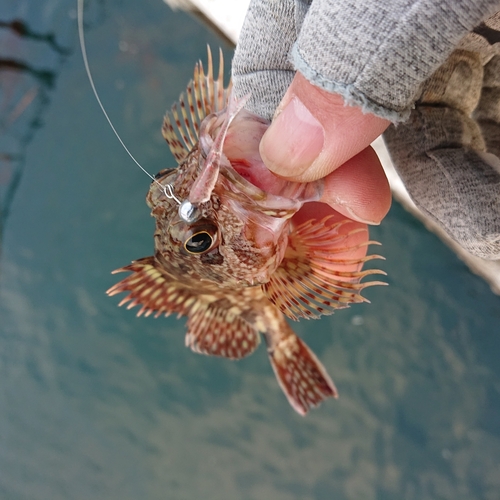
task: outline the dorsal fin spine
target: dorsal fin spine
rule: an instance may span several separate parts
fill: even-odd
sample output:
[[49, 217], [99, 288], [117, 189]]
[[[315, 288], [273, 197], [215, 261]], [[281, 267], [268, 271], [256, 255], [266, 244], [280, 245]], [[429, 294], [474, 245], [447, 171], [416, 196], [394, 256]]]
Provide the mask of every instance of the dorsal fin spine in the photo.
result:
[[217, 82], [218, 105], [218, 107], [217, 112], [225, 106], [224, 98], [223, 73], [223, 69], [224, 63], [222, 50], [220, 48], [219, 51], [219, 56], [220, 60], [219, 67], [219, 72]]
[[208, 100], [206, 107], [206, 113], [209, 114], [212, 110], [209, 108], [213, 107], [209, 104], [214, 103], [213, 86], [214, 79], [213, 78], [213, 66], [212, 55], [210, 47], [207, 44], [207, 55], [208, 53], [207, 60], [208, 60], [207, 77], [204, 82], [207, 88]]
[[224, 89], [224, 63], [223, 52], [219, 48], [219, 67], [217, 79], [214, 80], [213, 60], [210, 47], [207, 45], [207, 70], [206, 74], [201, 60], [196, 64], [193, 73], [193, 78], [186, 87], [186, 91], [179, 96], [179, 101], [173, 105], [169, 113], [165, 114], [162, 130], [163, 136], [169, 145], [171, 151], [178, 163], [184, 159], [199, 140], [200, 125], [204, 118], [211, 113], [220, 111], [226, 107], [230, 90], [232, 86], [231, 82]]
[[[180, 100], [180, 107], [183, 119], [184, 128], [187, 134], [190, 146], [193, 147], [197, 140], [197, 135], [190, 123], [189, 120], [186, 109], [186, 95], [183, 94]], [[192, 91], [191, 88], [191, 81], [186, 90], [188, 105], [189, 107], [189, 101], [193, 101], [190, 97]], [[193, 135], [195, 132], [196, 138]]]

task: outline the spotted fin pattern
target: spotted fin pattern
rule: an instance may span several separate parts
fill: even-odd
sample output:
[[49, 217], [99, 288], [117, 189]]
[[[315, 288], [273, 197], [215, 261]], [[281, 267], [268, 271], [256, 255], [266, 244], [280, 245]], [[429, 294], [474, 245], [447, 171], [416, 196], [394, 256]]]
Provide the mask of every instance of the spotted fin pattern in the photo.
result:
[[[362, 290], [369, 286], [387, 284], [379, 281], [359, 282], [366, 276], [374, 274], [387, 274], [382, 271], [373, 269], [362, 271], [338, 271], [342, 266], [351, 265], [361, 266], [366, 261], [384, 258], [378, 255], [372, 255], [350, 260], [343, 258], [341, 254], [360, 247], [378, 243], [371, 240], [357, 246], [341, 246], [348, 238], [361, 230], [357, 229], [343, 234], [339, 233], [339, 227], [351, 222], [347, 220], [333, 224], [328, 224], [329, 216], [320, 221], [308, 221], [296, 228], [289, 236], [289, 243], [282, 263], [271, 277], [270, 281], [262, 286], [264, 293], [286, 316], [294, 320], [301, 318], [315, 318], [333, 313], [336, 309], [348, 307], [352, 303], [369, 302], [361, 294]], [[336, 245], [336, 251], [331, 251]]]
[[205, 307], [201, 306], [188, 318], [188, 331], [186, 335], [186, 344], [195, 352], [209, 355], [225, 357], [231, 359], [240, 359], [254, 352], [260, 342], [260, 335], [258, 331], [238, 316], [238, 312], [230, 309], [224, 309], [209, 305]]
[[113, 274], [127, 271], [132, 273], [105, 292], [110, 296], [129, 291], [129, 294], [117, 305], [121, 306], [127, 303], [127, 310], [141, 304], [141, 309], [137, 312], [137, 316], [145, 315], [146, 317], [154, 313], [155, 318], [164, 313], [166, 317], [175, 312], [180, 316], [187, 314], [197, 299], [188, 290], [180, 286], [175, 282], [169, 282], [162, 272], [158, 271], [155, 259], [151, 256], [134, 261], [129, 265], [114, 271]]
[[252, 353], [258, 346], [260, 342], [260, 333], [248, 323], [239, 317], [240, 311], [234, 307], [222, 308], [213, 303], [214, 297], [208, 294], [197, 296], [177, 282], [167, 280], [164, 274], [159, 271], [154, 257], [148, 257], [133, 262], [127, 266], [113, 272], [133, 272], [123, 280], [109, 289], [106, 293], [111, 296], [128, 291], [129, 293], [119, 304], [119, 306], [126, 304], [128, 310], [139, 304], [143, 307], [138, 311], [137, 316], [154, 314], [155, 318], [164, 313], [166, 317], [173, 313], [188, 316], [188, 331], [186, 335], [186, 346], [190, 347], [194, 352], [233, 359], [240, 359]]
[[171, 151], [177, 162], [181, 163], [198, 141], [201, 121], [208, 115], [219, 111], [226, 107], [231, 90], [231, 82], [224, 89], [224, 63], [222, 49], [219, 50], [219, 69], [218, 76], [214, 80], [213, 63], [210, 47], [207, 47], [208, 56], [207, 75], [200, 60], [195, 66], [193, 80], [190, 81], [186, 89], [186, 93], [181, 95], [178, 102], [173, 105], [170, 112], [165, 115], [162, 128], [162, 133]]
[[292, 407], [301, 415], [305, 415], [311, 407], [316, 407], [325, 399], [329, 397], [338, 398], [337, 390], [322, 364], [304, 342], [291, 331], [289, 336], [280, 341], [273, 351], [269, 353], [271, 363], [279, 384]]

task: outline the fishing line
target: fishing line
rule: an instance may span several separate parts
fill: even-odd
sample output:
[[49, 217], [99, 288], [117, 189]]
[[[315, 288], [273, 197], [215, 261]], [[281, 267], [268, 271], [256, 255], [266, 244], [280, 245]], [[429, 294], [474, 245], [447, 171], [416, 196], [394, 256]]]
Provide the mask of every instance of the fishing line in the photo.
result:
[[92, 90], [99, 105], [112, 130], [122, 146], [130, 157], [140, 169], [161, 187], [166, 197], [175, 201], [181, 206], [181, 201], [175, 196], [172, 185], [168, 183], [165, 187], [138, 162], [126, 146], [115, 128], [104, 107], [100, 99], [92, 77], [86, 51], [83, 20], [84, 4], [84, 0], [77, 0], [77, 20], [80, 45], [85, 68]]

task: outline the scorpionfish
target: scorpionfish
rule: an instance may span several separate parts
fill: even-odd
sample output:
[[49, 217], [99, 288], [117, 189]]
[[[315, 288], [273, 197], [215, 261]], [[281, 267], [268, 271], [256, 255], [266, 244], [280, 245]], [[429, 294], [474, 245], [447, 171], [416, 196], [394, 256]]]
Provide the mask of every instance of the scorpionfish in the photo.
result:
[[126, 271], [132, 273], [108, 290], [108, 295], [129, 292], [119, 305], [128, 303], [128, 308], [141, 305], [138, 315], [177, 315], [187, 317], [186, 345], [196, 352], [236, 360], [252, 354], [264, 336], [269, 358], [278, 382], [292, 407], [302, 415], [328, 397], [338, 397], [337, 389], [318, 358], [290, 327], [286, 319], [317, 318], [354, 303], [367, 301], [361, 294], [361, 290], [380, 281], [360, 282], [366, 275], [386, 273], [375, 269], [361, 270], [364, 262], [381, 256], [367, 255], [368, 237], [367, 227], [330, 211], [323, 217], [326, 205], [317, 203], [322, 194], [323, 182], [295, 183], [278, 178], [265, 167], [259, 155], [259, 141], [270, 123], [244, 109], [245, 98], [237, 100], [231, 92], [231, 83], [224, 89], [222, 51], [218, 75], [214, 77], [211, 52], [209, 48], [207, 72], [200, 61], [196, 64], [192, 81], [164, 120], [162, 132], [179, 166], [157, 173], [147, 195], [147, 202], [156, 221], [154, 255], [137, 260], [115, 272]]

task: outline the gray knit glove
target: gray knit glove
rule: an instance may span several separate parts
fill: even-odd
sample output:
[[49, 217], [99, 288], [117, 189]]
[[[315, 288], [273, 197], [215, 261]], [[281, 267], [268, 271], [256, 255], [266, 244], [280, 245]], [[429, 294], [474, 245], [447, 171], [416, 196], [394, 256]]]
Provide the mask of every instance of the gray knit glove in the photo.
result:
[[[450, 58], [446, 64], [453, 64], [451, 53], [464, 41], [465, 35], [500, 8], [500, 0], [395, 0], [388, 2], [381, 0], [315, 0], [311, 2], [296, 0], [252, 0], [233, 61], [233, 80], [237, 96], [252, 94], [247, 108], [263, 117], [270, 119], [298, 69], [312, 84], [341, 95], [346, 102], [395, 123], [411, 119], [386, 133], [393, 159], [417, 205], [437, 220], [451, 236], [473, 253], [489, 258], [500, 258], [500, 212], [498, 202], [498, 174], [493, 157], [475, 153], [486, 145], [492, 153], [498, 141], [498, 117], [492, 116], [490, 107], [500, 102], [494, 77], [483, 78], [483, 73], [465, 88], [475, 85], [476, 96], [483, 83], [492, 95], [480, 105], [474, 115], [478, 122], [470, 139], [454, 142], [455, 152], [444, 161], [441, 149], [447, 142], [429, 142], [429, 134], [435, 140], [436, 128], [446, 135], [451, 124], [435, 114], [424, 122], [433, 132], [426, 133], [412, 108], [420, 95], [420, 103], [426, 102], [424, 83]], [[459, 118], [469, 125], [474, 121], [467, 118], [468, 110], [453, 108], [466, 116]], [[463, 174], [451, 175], [442, 167], [452, 165]], [[439, 171], [449, 184], [438, 183], [433, 170]], [[434, 102], [433, 108], [450, 107], [448, 103]], [[494, 61], [480, 56], [481, 67]], [[481, 52], [466, 46], [462, 50]], [[492, 65], [485, 75], [495, 71]]]
[[472, 254], [488, 259], [500, 259], [500, 13], [478, 27], [476, 32], [466, 36], [446, 61], [423, 86], [421, 94], [407, 122], [391, 127], [385, 132], [384, 137], [394, 163], [410, 195], [418, 207], [442, 226], [451, 237]]

